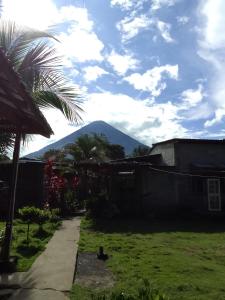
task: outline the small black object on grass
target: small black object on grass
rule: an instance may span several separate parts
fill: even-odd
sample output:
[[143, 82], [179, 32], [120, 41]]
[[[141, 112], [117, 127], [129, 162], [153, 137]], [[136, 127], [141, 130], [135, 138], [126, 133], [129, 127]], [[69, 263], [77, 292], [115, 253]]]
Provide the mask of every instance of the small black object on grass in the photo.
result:
[[104, 253], [104, 250], [102, 246], [99, 247], [99, 252], [97, 254], [97, 258], [101, 260], [107, 260], [108, 259], [108, 255]]

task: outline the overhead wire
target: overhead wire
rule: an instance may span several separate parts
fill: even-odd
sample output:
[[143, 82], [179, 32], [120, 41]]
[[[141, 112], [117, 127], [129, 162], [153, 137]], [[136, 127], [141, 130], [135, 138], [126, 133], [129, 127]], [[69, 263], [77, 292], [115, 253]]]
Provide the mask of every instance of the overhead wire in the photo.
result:
[[171, 171], [164, 170], [148, 166], [148, 168], [158, 172], [166, 173], [168, 174], [182, 176], [194, 177], [207, 178], [221, 179], [225, 179], [225, 177], [220, 176], [216, 176], [210, 175], [209, 176], [205, 175], [200, 175], [196, 174], [186, 173]]

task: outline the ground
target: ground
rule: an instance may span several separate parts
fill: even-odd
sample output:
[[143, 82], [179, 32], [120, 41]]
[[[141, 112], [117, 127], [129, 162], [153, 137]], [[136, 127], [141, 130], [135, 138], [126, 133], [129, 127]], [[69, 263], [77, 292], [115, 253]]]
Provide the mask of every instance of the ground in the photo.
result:
[[[205, 300], [221, 300], [225, 298], [225, 222], [213, 219], [209, 220], [174, 221], [170, 221], [117, 220], [103, 221], [96, 223], [83, 219], [81, 227], [81, 234], [79, 246], [80, 253], [97, 253], [99, 246], [103, 246], [110, 258], [105, 262], [106, 266], [113, 274], [115, 281], [114, 287], [106, 289], [106, 293], [119, 290], [129, 294], [135, 294], [140, 284], [141, 279], [146, 278], [151, 281], [153, 285], [169, 296], [171, 300], [188, 300], [192, 299]], [[75, 299], [90, 299], [90, 293], [95, 292], [94, 287], [87, 288], [83, 285], [75, 285], [70, 298]]]
[[[18, 258], [17, 271], [26, 271], [30, 268], [34, 261], [40, 253], [44, 250], [45, 246], [53, 234], [55, 230], [58, 226], [58, 224], [49, 222], [43, 225], [44, 230], [42, 233], [38, 232], [38, 225], [34, 224], [30, 224], [30, 241], [27, 245], [26, 239], [27, 225], [23, 223], [23, 222], [19, 220], [14, 221], [13, 233], [12, 248], [11, 255], [16, 255]], [[0, 221], [0, 231], [4, 229], [5, 223]]]

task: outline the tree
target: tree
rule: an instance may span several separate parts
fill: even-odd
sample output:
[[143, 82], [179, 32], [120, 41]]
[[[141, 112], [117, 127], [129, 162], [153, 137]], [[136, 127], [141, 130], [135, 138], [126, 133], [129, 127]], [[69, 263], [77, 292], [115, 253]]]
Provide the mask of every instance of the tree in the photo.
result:
[[124, 153], [124, 148], [120, 145], [114, 144], [110, 144], [108, 140], [104, 135], [94, 134], [91, 135], [85, 134], [83, 135], [82, 135], [77, 139], [75, 143], [66, 145], [65, 147], [65, 151], [71, 155], [73, 156], [74, 160], [78, 162], [83, 161], [91, 160], [94, 161], [105, 161], [109, 160], [114, 159], [124, 158], [125, 154]]
[[95, 134], [93, 135], [84, 134], [77, 138], [76, 142], [73, 144], [69, 144], [65, 146], [65, 151], [71, 155], [72, 155], [75, 161], [83, 161], [92, 160], [99, 161], [104, 160], [105, 156], [105, 149], [107, 141], [103, 136], [99, 136]]
[[80, 97], [75, 87], [69, 83], [62, 71], [62, 65], [60, 57], [56, 55], [56, 50], [53, 43], [57, 41], [51, 33], [19, 27], [13, 22], [0, 20], [0, 47], [4, 52], [14, 70], [18, 73], [21, 80], [39, 108], [55, 108], [61, 111], [66, 118], [72, 122], [77, 122], [81, 119], [80, 114], [82, 110], [80, 106]]
[[121, 159], [125, 158], [125, 154], [124, 147], [118, 144], [109, 144], [107, 147], [107, 157], [112, 160]]
[[10, 148], [13, 143], [14, 139], [14, 134], [4, 132], [0, 131], [0, 160], [3, 160], [8, 159], [7, 154], [7, 149]]
[[134, 149], [131, 156], [133, 157], [142, 156], [149, 155], [150, 153], [151, 148], [147, 146], [145, 146], [139, 145], [138, 147], [134, 148]]
[[65, 160], [66, 155], [64, 151], [57, 149], [49, 149], [49, 150], [45, 152], [41, 158], [42, 159], [47, 161], [48, 160], [52, 160], [57, 162], [61, 162]]

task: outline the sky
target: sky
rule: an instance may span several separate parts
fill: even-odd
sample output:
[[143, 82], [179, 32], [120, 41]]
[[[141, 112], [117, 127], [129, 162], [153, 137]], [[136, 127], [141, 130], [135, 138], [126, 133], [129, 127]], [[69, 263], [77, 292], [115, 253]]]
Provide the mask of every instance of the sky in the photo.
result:
[[63, 68], [66, 76], [75, 85], [82, 95], [83, 123], [78, 125], [69, 123], [60, 112], [50, 109], [43, 112], [55, 134], [49, 139], [36, 135], [26, 148], [22, 150], [24, 154], [35, 151], [71, 133], [81, 127], [95, 120], [103, 120], [134, 138], [149, 146], [153, 143], [172, 138], [202, 138], [223, 139], [225, 135], [225, 24], [224, 20], [225, 10], [225, 0], [76, 0], [3, 0], [3, 16], [19, 23], [36, 29], [45, 30], [53, 25], [57, 25], [56, 36], [60, 42], [55, 44], [57, 51], [63, 58]]

